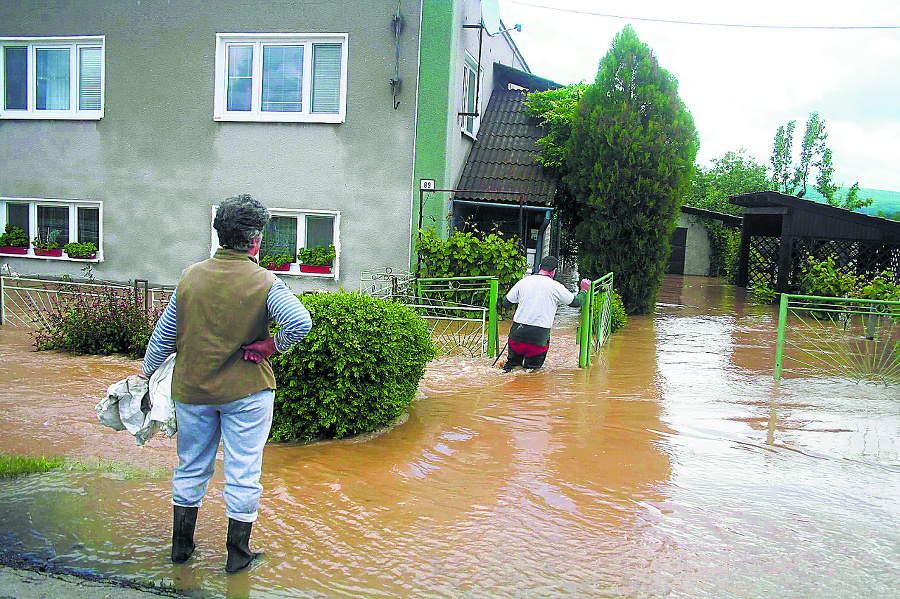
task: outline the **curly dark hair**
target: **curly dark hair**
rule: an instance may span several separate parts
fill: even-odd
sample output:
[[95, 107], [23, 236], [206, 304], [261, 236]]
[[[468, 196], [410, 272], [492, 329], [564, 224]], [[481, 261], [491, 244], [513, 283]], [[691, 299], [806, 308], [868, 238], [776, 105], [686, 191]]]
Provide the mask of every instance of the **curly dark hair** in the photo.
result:
[[223, 248], [246, 251], [252, 247], [254, 237], [260, 235], [271, 217], [267, 208], [260, 202], [247, 194], [242, 194], [237, 196], [228, 198], [221, 202], [217, 209], [213, 225], [218, 235], [219, 243]]

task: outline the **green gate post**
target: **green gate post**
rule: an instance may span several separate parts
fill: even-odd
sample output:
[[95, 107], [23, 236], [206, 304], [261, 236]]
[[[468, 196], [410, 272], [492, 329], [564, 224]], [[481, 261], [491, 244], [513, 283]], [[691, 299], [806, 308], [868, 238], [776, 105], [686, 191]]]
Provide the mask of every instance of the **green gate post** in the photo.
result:
[[580, 331], [578, 337], [580, 347], [579, 354], [579, 367], [584, 368], [590, 365], [590, 353], [592, 329], [592, 325], [591, 321], [593, 309], [594, 295], [594, 287], [597, 283], [592, 281], [588, 296], [582, 307]]
[[786, 325], [788, 302], [789, 295], [782, 293], [780, 299], [780, 303], [777, 336], [774, 372], [774, 378], [777, 382], [781, 377]]
[[488, 341], [488, 357], [493, 357], [499, 354], [499, 338], [498, 325], [497, 304], [499, 293], [499, 280], [493, 277], [490, 281], [489, 304]]

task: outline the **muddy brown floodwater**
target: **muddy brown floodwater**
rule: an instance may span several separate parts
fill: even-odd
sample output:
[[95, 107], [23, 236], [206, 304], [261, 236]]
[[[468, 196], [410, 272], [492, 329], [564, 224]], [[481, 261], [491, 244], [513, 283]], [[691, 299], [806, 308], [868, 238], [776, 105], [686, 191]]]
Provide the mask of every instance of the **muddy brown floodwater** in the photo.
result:
[[0, 483], [2, 542], [58, 563], [114, 575], [171, 584], [194, 597], [896, 597], [900, 584], [900, 393], [897, 388], [818, 379], [772, 380], [776, 311], [746, 300], [743, 292], [716, 279], [667, 277], [654, 315], [631, 318], [588, 370], [577, 369], [574, 310], [559, 312], [546, 370], [505, 376], [486, 359], [445, 358], [431, 363], [406, 421], [379, 436], [307, 445], [271, 444], [265, 451], [261, 510], [252, 541], [267, 557], [248, 572], [226, 577], [221, 462], [199, 517], [196, 555], [183, 567], [168, 563], [171, 517], [169, 475], [176, 462], [173, 439], [156, 437], [143, 447], [97, 423], [94, 406], [107, 385], [139, 370], [139, 363], [118, 357], [80, 357], [31, 351], [30, 337], [20, 329], [0, 327], [0, 452], [69, 457], [89, 465], [122, 464], [157, 476], [124, 477], [122, 468], [60, 471]]

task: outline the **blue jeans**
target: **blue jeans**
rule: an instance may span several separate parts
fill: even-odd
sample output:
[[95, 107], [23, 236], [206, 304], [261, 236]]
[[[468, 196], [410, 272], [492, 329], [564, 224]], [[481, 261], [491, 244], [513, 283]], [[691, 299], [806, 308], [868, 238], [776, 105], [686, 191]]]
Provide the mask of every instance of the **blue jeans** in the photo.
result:
[[215, 469], [215, 460], [220, 438], [223, 438], [225, 485], [223, 493], [227, 517], [244, 522], [254, 522], [257, 518], [257, 510], [263, 487], [260, 483], [263, 450], [271, 427], [275, 394], [273, 390], [265, 390], [244, 398], [218, 405], [176, 403], [178, 465], [173, 476], [173, 504], [182, 507], [199, 507]]

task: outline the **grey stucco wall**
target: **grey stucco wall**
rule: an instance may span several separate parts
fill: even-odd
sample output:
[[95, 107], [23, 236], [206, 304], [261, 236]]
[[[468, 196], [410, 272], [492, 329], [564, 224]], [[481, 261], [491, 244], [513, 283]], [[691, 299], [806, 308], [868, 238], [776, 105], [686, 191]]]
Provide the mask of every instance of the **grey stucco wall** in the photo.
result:
[[456, 62], [457, 74], [455, 79], [457, 83], [451, 95], [451, 104], [449, 129], [448, 173], [451, 187], [456, 187], [474, 142], [473, 138], [462, 132], [461, 120], [458, 114], [464, 107], [463, 68], [467, 53], [477, 61], [479, 57], [479, 36], [481, 40], [481, 79], [478, 103], [480, 113], [486, 109], [493, 87], [493, 66], [496, 62], [522, 70], [527, 70], [527, 65], [522, 62], [503, 35], [480, 35], [480, 29], [462, 28], [466, 24], [477, 24], [481, 22], [481, 2], [477, 0], [465, 0], [459, 4], [458, 14], [459, 42], [456, 49]]
[[[112, 0], [40, 1], [3, 3], [0, 37], [106, 35], [105, 117], [99, 121], [0, 121], [0, 196], [100, 200], [104, 211], [104, 261], [93, 266], [96, 276], [111, 280], [147, 279], [155, 283], [175, 284], [182, 268], [209, 255], [211, 206], [231, 195], [248, 192], [272, 208], [340, 210], [340, 279], [284, 277], [295, 290], [358, 288], [361, 270], [408, 265], [417, 65], [419, 2], [404, 2], [400, 66], [404, 87], [395, 110], [388, 81], [394, 74], [395, 44], [390, 25], [398, 3], [387, 1], [312, 2]], [[219, 32], [349, 33], [349, 49], [346, 122], [339, 124], [213, 122], [215, 33]], [[80, 274], [78, 263], [3, 257], [21, 274]]]
[[685, 254], [684, 275], [701, 276], [708, 276], [710, 265], [710, 245], [707, 231], [703, 225], [704, 219], [689, 214], [680, 214], [678, 221], [678, 227], [687, 227]]

